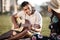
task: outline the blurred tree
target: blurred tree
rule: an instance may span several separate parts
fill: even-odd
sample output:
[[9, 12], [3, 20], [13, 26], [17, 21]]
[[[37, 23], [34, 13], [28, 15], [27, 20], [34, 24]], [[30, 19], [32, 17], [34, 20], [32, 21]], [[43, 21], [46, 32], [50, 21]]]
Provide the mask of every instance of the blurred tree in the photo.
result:
[[14, 6], [12, 6], [14, 5], [10, 6], [10, 13], [12, 14], [14, 11]]
[[44, 3], [40, 6], [41, 10], [40, 13], [44, 16], [48, 16], [49, 14], [48, 9], [48, 5], [46, 1], [45, 3]]
[[48, 12], [48, 6], [47, 5], [43, 5], [39, 7], [42, 9], [40, 13], [44, 16], [47, 16]]

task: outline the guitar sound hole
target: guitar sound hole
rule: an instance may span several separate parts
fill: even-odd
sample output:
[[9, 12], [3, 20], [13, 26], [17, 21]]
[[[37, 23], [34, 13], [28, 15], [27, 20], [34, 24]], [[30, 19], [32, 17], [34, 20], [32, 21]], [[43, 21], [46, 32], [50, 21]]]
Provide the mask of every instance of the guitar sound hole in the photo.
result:
[[22, 23], [20, 23], [19, 25], [19, 29], [21, 27]]

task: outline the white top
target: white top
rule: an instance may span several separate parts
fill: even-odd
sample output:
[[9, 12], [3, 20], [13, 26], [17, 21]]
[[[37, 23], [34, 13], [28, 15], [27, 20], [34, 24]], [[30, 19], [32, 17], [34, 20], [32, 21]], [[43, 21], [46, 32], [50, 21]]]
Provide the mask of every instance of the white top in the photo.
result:
[[[24, 11], [21, 11], [17, 13], [18, 18], [19, 17], [23, 17], [21, 18], [29, 20], [31, 24], [39, 24], [42, 30], [42, 18], [41, 14], [37, 11], [33, 12], [35, 13], [31, 15], [30, 16], [24, 13]], [[14, 12], [13, 16], [15, 14]], [[39, 33], [40, 33], [40, 32], [39, 31]]]

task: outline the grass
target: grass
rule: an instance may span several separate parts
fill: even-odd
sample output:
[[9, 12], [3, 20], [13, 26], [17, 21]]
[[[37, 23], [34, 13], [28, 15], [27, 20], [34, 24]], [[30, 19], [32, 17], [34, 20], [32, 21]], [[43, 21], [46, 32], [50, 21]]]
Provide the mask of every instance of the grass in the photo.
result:
[[50, 18], [48, 17], [43, 17], [43, 24], [42, 31], [42, 35], [47, 36], [51, 35], [50, 34], [49, 26], [50, 20]]
[[10, 16], [6, 16], [2, 15], [2, 17], [0, 14], [0, 35], [10, 30], [11, 26], [11, 21]]
[[[1, 16], [0, 14], [0, 35], [10, 30], [12, 26], [10, 25], [12, 25], [11, 22], [12, 24], [10, 16], [4, 15]], [[50, 19], [48, 18], [50, 17], [43, 17], [43, 26], [42, 31], [42, 35], [47, 36], [49, 36], [50, 32], [49, 27], [48, 29]]]

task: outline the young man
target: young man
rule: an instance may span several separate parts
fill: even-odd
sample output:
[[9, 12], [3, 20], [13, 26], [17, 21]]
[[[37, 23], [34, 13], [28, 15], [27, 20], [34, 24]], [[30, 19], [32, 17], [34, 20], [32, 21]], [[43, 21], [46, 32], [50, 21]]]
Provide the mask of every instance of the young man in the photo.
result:
[[[16, 18], [20, 17], [21, 18], [25, 20], [28, 20], [29, 22], [26, 21], [27, 22], [27, 24], [25, 23], [25, 25], [29, 24], [30, 26], [28, 26], [29, 27], [23, 30], [22, 32], [19, 33], [16, 36], [10, 38], [10, 40], [19, 39], [20, 38], [26, 37], [28, 35], [28, 36], [31, 36], [30, 34], [32, 34], [33, 35], [39, 34], [40, 35], [41, 32], [41, 29], [42, 29], [42, 17], [41, 14], [32, 7], [32, 5], [29, 2], [25, 1], [21, 5], [22, 10], [19, 12], [18, 13], [12, 15], [12, 21], [14, 25], [14, 29], [19, 28], [19, 25], [17, 24], [17, 22], [16, 22]], [[29, 29], [31, 29], [30, 31]], [[29, 34], [29, 33], [31, 33]]]

